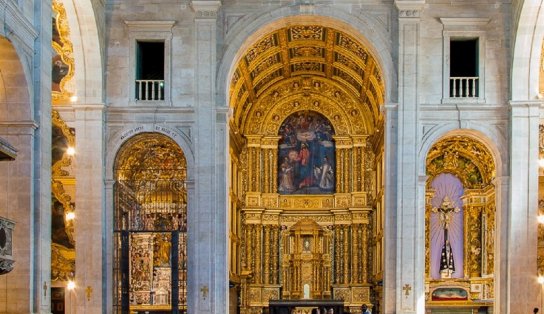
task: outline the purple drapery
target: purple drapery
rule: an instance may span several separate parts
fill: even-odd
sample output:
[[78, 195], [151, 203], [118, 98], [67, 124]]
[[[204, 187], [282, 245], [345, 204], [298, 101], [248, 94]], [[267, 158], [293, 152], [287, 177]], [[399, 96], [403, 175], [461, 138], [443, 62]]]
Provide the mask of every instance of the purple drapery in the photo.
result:
[[[461, 197], [464, 191], [462, 183], [456, 176], [446, 173], [436, 176], [431, 185], [435, 192], [434, 196], [431, 200], [431, 206], [438, 209], [442, 204], [444, 197], [448, 196], [456, 207], [461, 210], [456, 213], [452, 213], [451, 221], [449, 225], [448, 236], [452, 249], [455, 266], [455, 271], [451, 277], [454, 278], [464, 278], [463, 247], [464, 238], [463, 223], [463, 205]], [[432, 279], [440, 279], [440, 260], [443, 244], [444, 246], [444, 231], [438, 213], [431, 212], [430, 217], [430, 271]]]

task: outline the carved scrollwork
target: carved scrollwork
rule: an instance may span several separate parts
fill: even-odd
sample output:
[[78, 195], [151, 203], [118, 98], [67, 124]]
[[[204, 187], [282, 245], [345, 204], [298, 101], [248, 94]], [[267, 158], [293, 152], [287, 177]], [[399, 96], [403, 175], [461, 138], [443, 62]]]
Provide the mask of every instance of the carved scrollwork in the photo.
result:
[[[480, 142], [468, 137], [455, 136], [442, 140], [434, 145], [428, 153], [427, 162], [427, 173], [431, 178], [441, 173], [448, 172], [457, 176], [462, 181], [464, 188], [482, 188], [490, 184], [495, 176], [495, 164], [492, 156], [488, 149]], [[432, 182], [432, 179], [427, 181]]]

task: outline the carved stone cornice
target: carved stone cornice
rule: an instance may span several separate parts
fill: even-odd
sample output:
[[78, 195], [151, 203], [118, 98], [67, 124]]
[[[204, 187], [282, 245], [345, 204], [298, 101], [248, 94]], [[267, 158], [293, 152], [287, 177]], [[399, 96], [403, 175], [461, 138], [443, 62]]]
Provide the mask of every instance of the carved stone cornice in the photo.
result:
[[199, 1], [192, 1], [191, 4], [192, 9], [195, 11], [196, 17], [196, 18], [201, 19], [213, 19], [217, 18], [217, 13], [219, 9], [221, 6], [221, 1], [209, 1], [201, 0]]
[[399, 11], [399, 18], [419, 18], [422, 10], [423, 10], [425, 4], [425, 0], [398, 0], [394, 2], [396, 6]]

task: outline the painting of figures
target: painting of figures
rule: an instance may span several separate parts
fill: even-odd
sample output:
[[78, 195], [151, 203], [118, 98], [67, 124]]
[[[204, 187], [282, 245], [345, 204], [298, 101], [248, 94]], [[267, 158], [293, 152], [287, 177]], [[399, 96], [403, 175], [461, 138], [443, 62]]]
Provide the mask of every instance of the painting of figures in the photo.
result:
[[335, 184], [335, 148], [333, 139], [334, 131], [330, 121], [320, 114], [312, 111], [301, 111], [288, 116], [282, 124], [279, 130], [279, 135], [278, 170], [278, 193], [283, 194], [329, 194], [334, 192]]

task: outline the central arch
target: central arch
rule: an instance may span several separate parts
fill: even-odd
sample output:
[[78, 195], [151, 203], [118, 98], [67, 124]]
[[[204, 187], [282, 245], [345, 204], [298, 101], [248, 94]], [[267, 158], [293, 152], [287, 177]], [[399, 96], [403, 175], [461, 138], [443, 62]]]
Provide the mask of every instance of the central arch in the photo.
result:
[[384, 71], [383, 63], [375, 49], [361, 33], [337, 19], [301, 15], [284, 18], [263, 26], [250, 35], [237, 53], [227, 81], [228, 92], [225, 96], [231, 112], [229, 123], [230, 139], [229, 237], [231, 294], [238, 294], [242, 312], [259, 310], [268, 306], [270, 300], [285, 299], [302, 302], [311, 298], [325, 304], [329, 299], [343, 300], [351, 310], [360, 309], [363, 304], [379, 307], [382, 296], [378, 287], [384, 267], [383, 254], [383, 230], [383, 209], [384, 121], [382, 107], [391, 93], [387, 88], [391, 71]]

